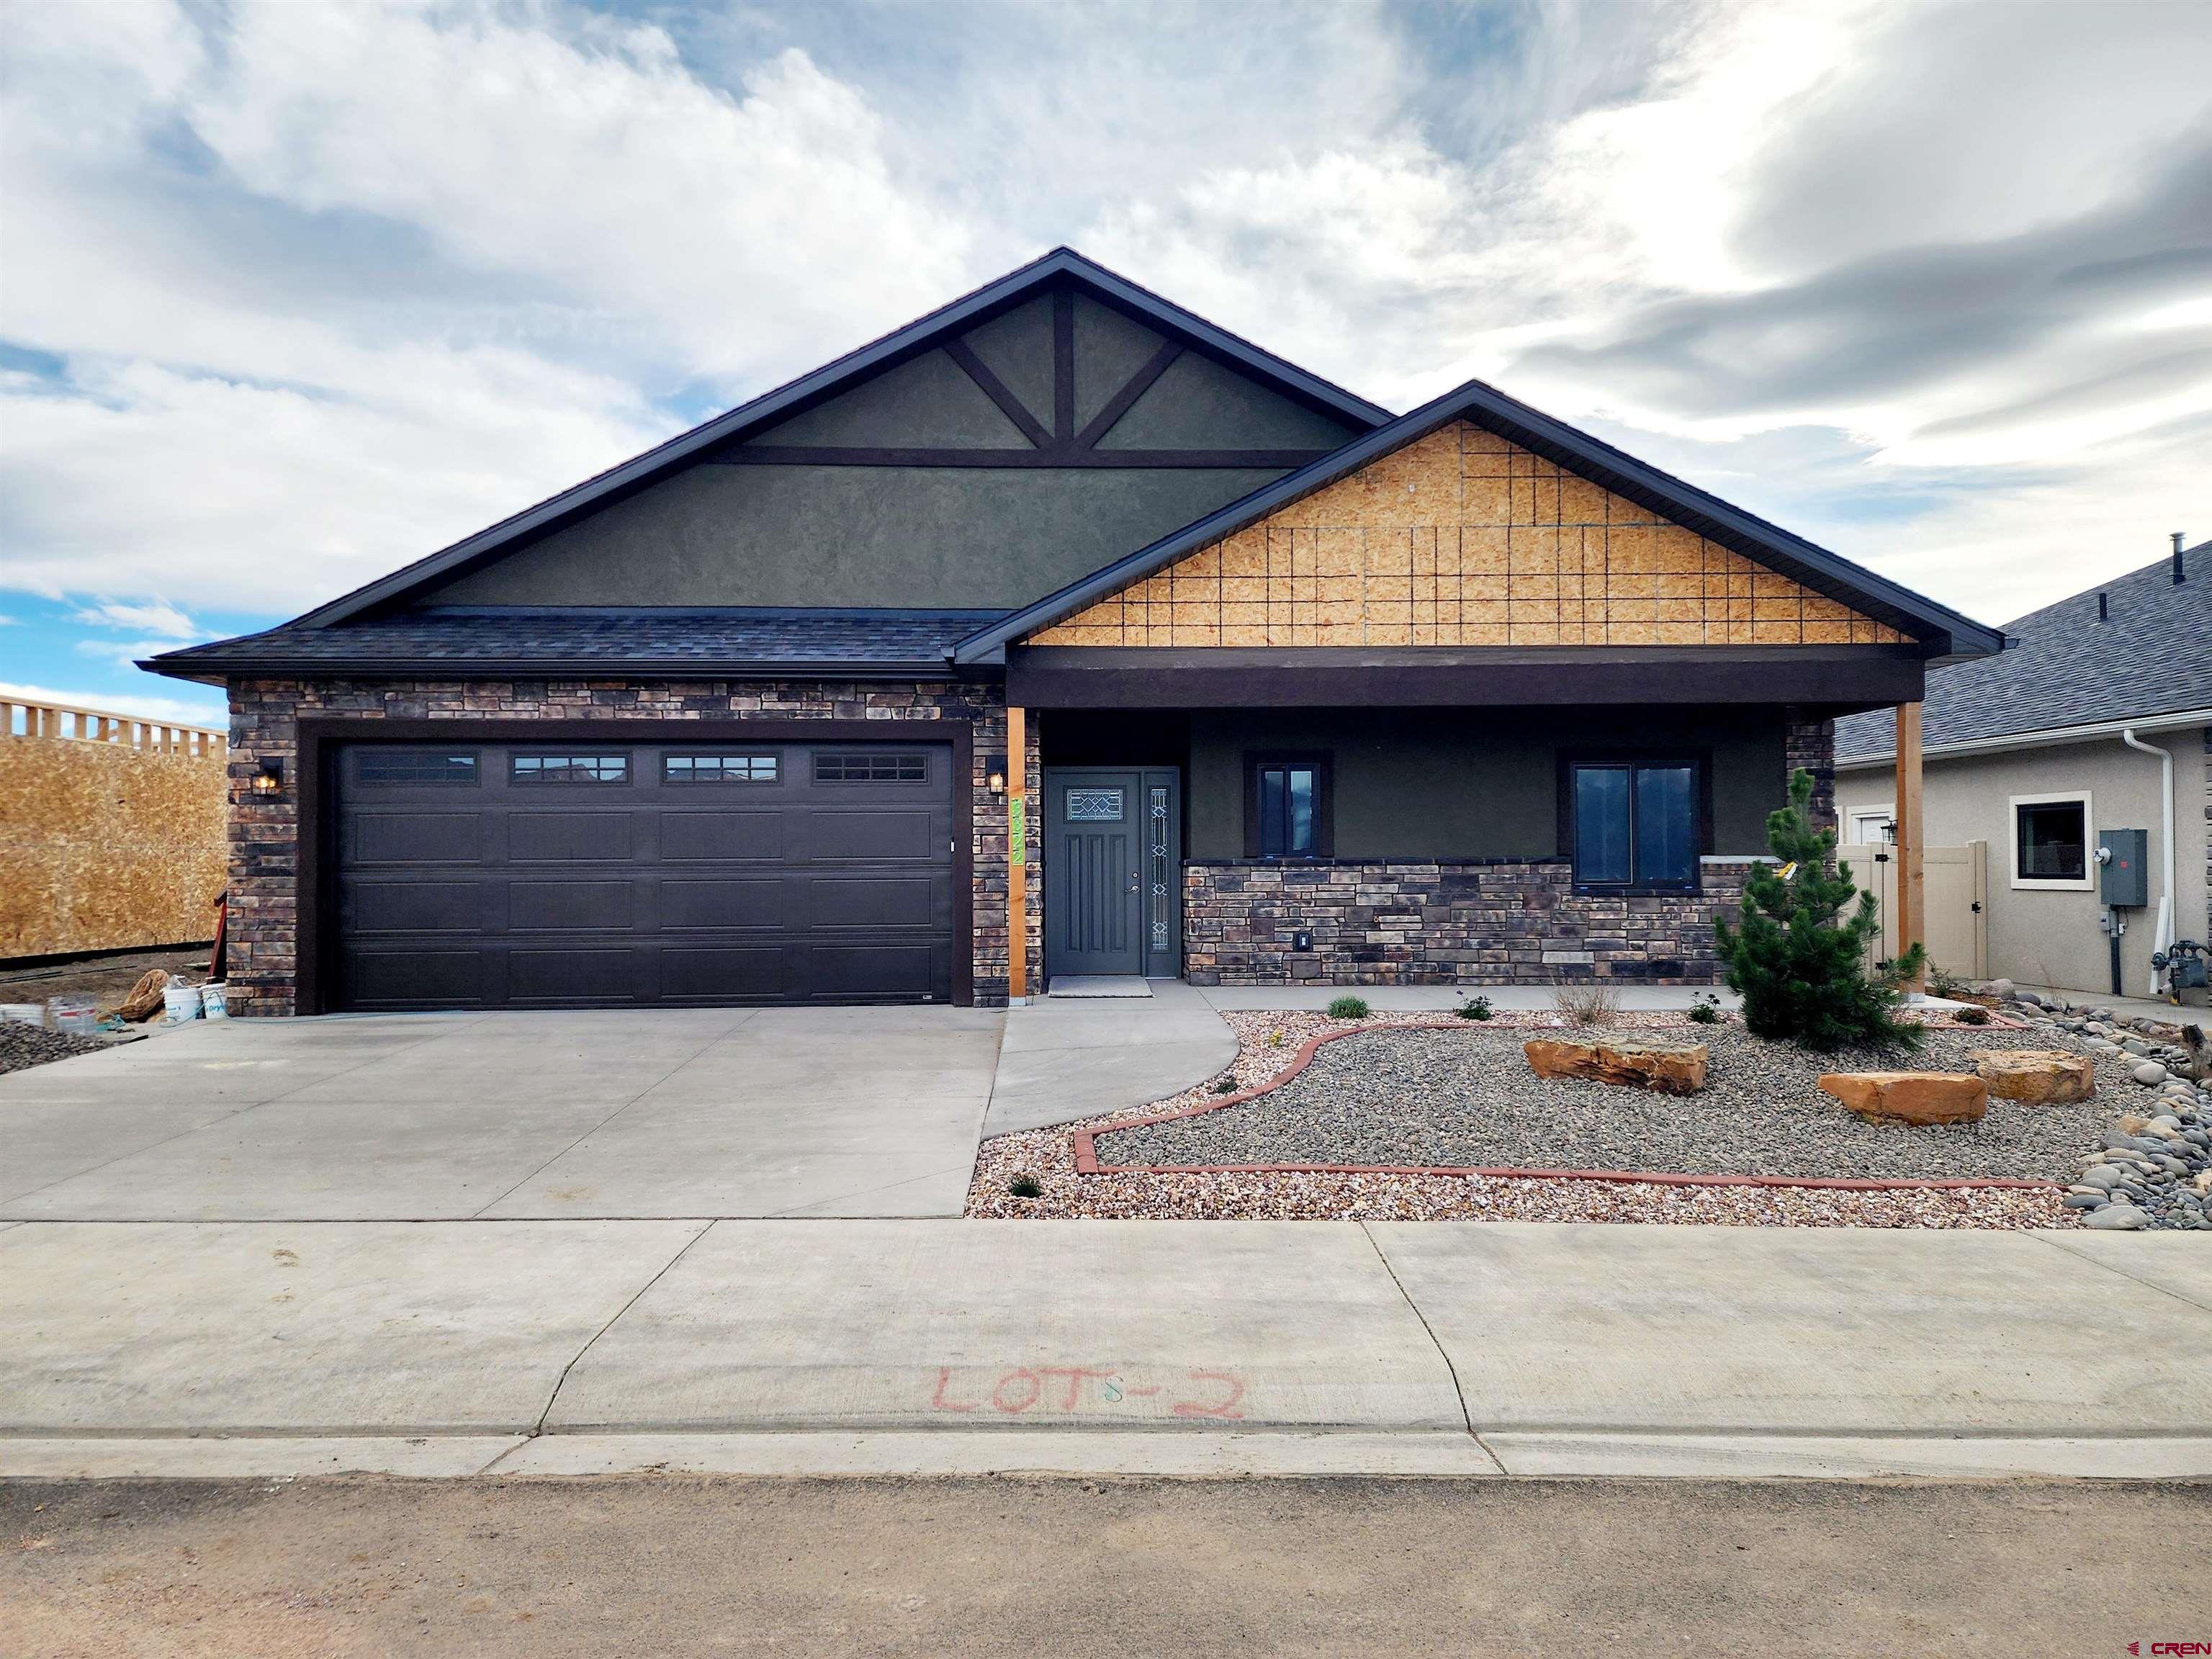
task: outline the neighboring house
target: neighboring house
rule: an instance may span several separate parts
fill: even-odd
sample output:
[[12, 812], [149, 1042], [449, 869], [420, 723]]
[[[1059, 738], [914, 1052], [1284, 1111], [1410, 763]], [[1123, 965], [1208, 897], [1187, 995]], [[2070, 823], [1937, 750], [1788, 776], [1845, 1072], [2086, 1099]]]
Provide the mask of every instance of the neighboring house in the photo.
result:
[[0, 959], [64, 957], [209, 941], [216, 933], [216, 903], [226, 881], [226, 738], [220, 732], [56, 704], [0, 700]]
[[1710, 981], [1714, 915], [1731, 908], [1793, 764], [1815, 770], [1827, 811], [1833, 717], [1920, 697], [1927, 664], [1995, 653], [1998, 635], [1477, 383], [1396, 418], [1062, 249], [879, 341], [473, 538], [276, 629], [156, 658], [156, 672], [228, 684], [235, 738], [231, 982], [246, 1011], [911, 1000], [1000, 1004], [1057, 975], [1182, 975], [1202, 982]]
[[[2129, 995], [2150, 992], [2161, 907], [2170, 895], [2173, 934], [2202, 942], [2212, 936], [2212, 860], [2206, 831], [2212, 817], [2212, 541], [2184, 550], [2179, 536], [2169, 557], [2006, 624], [2003, 654], [1944, 667], [1929, 674], [1923, 716], [1925, 841], [1935, 846], [1984, 841], [1989, 847], [1987, 940], [1990, 973], [2021, 981], [2104, 994], [2114, 991], [2096, 854], [2104, 831], [2147, 830], [2147, 904], [2123, 913], [2121, 988]], [[1838, 799], [1846, 841], [1878, 842], [1893, 811], [1894, 724], [1884, 714], [1848, 717], [1838, 724]]]

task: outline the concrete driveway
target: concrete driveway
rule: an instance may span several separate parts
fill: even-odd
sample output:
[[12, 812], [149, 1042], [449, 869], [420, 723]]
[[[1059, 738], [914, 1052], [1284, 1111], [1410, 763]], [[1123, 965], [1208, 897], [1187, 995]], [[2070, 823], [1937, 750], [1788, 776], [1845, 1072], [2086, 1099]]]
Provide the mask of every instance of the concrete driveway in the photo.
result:
[[990, 1011], [915, 1007], [414, 1015], [211, 1024], [0, 1078], [0, 1220], [194, 1221], [957, 1215], [995, 1073], [1004, 1015]]

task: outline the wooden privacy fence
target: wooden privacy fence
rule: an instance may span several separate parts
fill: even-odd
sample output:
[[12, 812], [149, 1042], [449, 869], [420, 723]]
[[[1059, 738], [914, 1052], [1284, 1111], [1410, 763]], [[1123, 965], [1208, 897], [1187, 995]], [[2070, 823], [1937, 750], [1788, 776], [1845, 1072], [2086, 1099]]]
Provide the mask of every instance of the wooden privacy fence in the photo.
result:
[[70, 954], [201, 942], [213, 935], [213, 902], [224, 885], [228, 739], [222, 731], [72, 706], [15, 700], [0, 702], [0, 958]]
[[[1923, 853], [1926, 945], [1933, 965], [1965, 979], [1987, 978], [1987, 842], [1975, 840], [1958, 847], [1928, 847]], [[1836, 857], [1861, 889], [1876, 894], [1884, 925], [1869, 961], [1893, 958], [1903, 947], [1893, 923], [1898, 866], [1893, 845], [1840, 845]]]

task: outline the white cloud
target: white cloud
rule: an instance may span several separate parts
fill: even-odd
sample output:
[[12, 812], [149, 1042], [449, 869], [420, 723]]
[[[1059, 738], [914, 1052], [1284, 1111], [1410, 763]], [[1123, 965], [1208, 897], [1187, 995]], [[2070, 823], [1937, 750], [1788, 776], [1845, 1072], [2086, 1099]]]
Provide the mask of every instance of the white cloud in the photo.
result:
[[113, 601], [104, 601], [76, 611], [71, 620], [98, 627], [146, 630], [169, 641], [206, 638], [205, 629], [173, 605], [157, 602], [143, 604]]
[[499, 8], [254, 6], [236, 10], [220, 70], [199, 81], [186, 106], [196, 133], [252, 191], [316, 212], [367, 211], [422, 228], [451, 257], [478, 269], [526, 274], [573, 296], [580, 306], [659, 323], [689, 370], [731, 383], [810, 368], [818, 341], [843, 337], [855, 344], [958, 289], [964, 273], [963, 231], [910, 197], [893, 175], [881, 122], [866, 100], [794, 48], [747, 70], [741, 97], [698, 81], [658, 28], [589, 23], [566, 33], [562, 13]]

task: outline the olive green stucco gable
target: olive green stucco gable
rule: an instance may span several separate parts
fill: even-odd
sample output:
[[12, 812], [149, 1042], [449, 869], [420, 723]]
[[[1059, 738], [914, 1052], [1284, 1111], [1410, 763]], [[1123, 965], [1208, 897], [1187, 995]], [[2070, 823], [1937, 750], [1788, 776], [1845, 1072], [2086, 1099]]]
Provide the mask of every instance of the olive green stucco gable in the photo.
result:
[[1011, 609], [1062, 586], [1279, 476], [1276, 471], [1229, 470], [1108, 470], [738, 466], [700, 465], [423, 597], [427, 605]]
[[414, 597], [415, 605], [702, 606], [1016, 609], [1070, 584], [1256, 489], [1364, 430], [1356, 417], [1313, 408], [1249, 369], [1085, 291], [1040, 291], [964, 330], [949, 331], [783, 417], [702, 453], [658, 478]]

